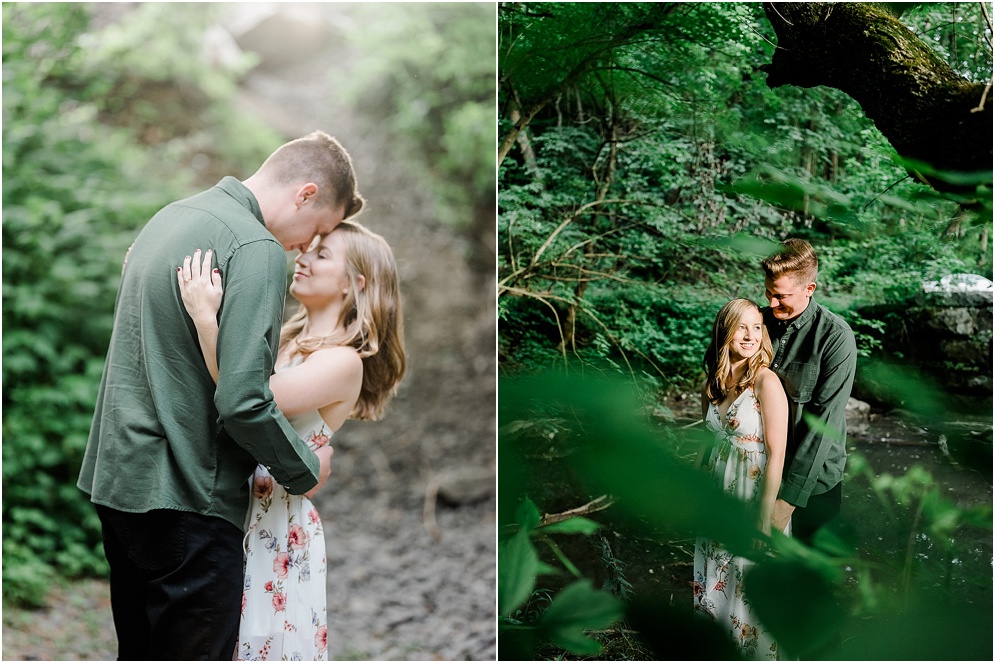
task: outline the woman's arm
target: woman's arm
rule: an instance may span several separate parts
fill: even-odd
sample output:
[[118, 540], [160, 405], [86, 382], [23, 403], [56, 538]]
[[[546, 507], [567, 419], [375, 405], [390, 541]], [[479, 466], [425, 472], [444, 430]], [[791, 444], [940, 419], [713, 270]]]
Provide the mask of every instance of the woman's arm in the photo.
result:
[[[786, 446], [788, 422], [788, 405], [786, 395], [778, 377], [771, 371], [765, 368], [758, 377], [755, 387], [757, 397], [760, 404], [767, 461], [761, 488], [760, 529], [766, 534], [770, 534], [775, 504], [780, 487], [783, 472]], [[787, 522], [774, 524], [776, 528], [783, 529]]]
[[207, 369], [216, 384], [219, 376], [217, 357], [218, 325], [217, 316], [223, 296], [223, 291], [220, 273], [217, 269], [211, 270], [212, 250], [208, 249], [204, 254], [203, 262], [199, 261], [201, 252], [198, 248], [192, 258], [188, 255], [176, 272], [182, 301], [196, 328], [199, 342]]
[[363, 369], [362, 359], [354, 348], [343, 346], [321, 348], [307, 356], [306, 360], [295, 366], [278, 371], [270, 378], [270, 387], [278, 407], [287, 417], [314, 410], [323, 410], [333, 405], [345, 403], [350, 411], [358, 398], [362, 387]]

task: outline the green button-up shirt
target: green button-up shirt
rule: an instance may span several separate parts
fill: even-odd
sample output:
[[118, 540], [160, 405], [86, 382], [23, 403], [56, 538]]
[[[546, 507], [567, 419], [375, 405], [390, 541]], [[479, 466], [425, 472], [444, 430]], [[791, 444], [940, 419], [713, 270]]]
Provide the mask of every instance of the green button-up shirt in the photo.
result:
[[[316, 485], [319, 462], [275, 405], [268, 383], [275, 361], [286, 287], [286, 253], [265, 226], [258, 203], [250, 191], [236, 179], [228, 176], [211, 189], [163, 208], [147, 223], [132, 246], [118, 289], [113, 330], [78, 485], [96, 503], [127, 512], [174, 509], [221, 517], [243, 528], [249, 499], [249, 478], [258, 461], [292, 493], [301, 494]], [[177, 266], [196, 249], [213, 249], [224, 287], [217, 347], [219, 374], [217, 388], [204, 363], [193, 323], [185, 311], [177, 285]]]
[[[789, 403], [789, 421], [785, 467], [779, 497], [798, 507], [805, 507], [810, 496], [825, 493], [842, 480], [846, 458], [846, 423], [845, 412], [855, 375], [857, 354], [854, 335], [846, 322], [812, 299], [805, 310], [794, 319], [786, 322], [775, 319], [768, 308], [763, 309], [764, 322], [769, 332], [774, 352], [771, 368], [780, 378], [787, 394]], [[817, 418], [822, 424], [810, 424], [805, 415]]]

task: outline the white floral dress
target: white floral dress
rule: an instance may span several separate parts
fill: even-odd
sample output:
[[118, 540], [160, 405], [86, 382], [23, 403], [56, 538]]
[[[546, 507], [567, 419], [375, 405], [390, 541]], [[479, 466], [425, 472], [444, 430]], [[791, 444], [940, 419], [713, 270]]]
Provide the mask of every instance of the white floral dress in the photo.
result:
[[[698, 536], [695, 547], [693, 588], [694, 612], [708, 615], [728, 632], [730, 636], [739, 646], [745, 658], [755, 660], [777, 660], [777, 645], [752, 613], [748, 596], [744, 593], [743, 577], [751, 562], [743, 558], [733, 556], [713, 541]], [[709, 404], [705, 419], [706, 427], [716, 435], [716, 443], [707, 461], [707, 470], [725, 491], [748, 503], [756, 504], [761, 496], [761, 482], [767, 461], [763, 439], [763, 427], [759, 403], [752, 388], [747, 388], [730, 406], [722, 422], [716, 404]]]
[[[325, 543], [320, 516], [310, 500], [302, 495], [289, 495], [263, 466], [258, 466], [252, 478], [253, 486], [244, 542], [245, 555], [244, 587], [238, 645], [236, 652], [236, 660], [327, 660], [326, 573]], [[297, 432], [313, 449], [327, 445], [332, 433], [315, 411], [288, 419]]]

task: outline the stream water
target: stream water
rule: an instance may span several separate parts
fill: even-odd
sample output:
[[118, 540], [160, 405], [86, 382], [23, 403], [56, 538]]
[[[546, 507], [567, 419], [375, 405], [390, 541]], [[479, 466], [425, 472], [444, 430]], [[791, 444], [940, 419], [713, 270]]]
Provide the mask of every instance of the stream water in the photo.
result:
[[[941, 537], [929, 533], [930, 513], [917, 513], [926, 487], [935, 486], [942, 503], [962, 508], [992, 504], [992, 417], [981, 414], [929, 428], [908, 424], [898, 415], [873, 415], [862, 424], [851, 424], [847, 452], [852, 456], [844, 486], [842, 519], [846, 524], [844, 529], [858, 559], [879, 564], [884, 571], [875, 572], [879, 592], [899, 596], [909, 588], [909, 579], [956, 593], [958, 600], [977, 605], [979, 610], [991, 611], [993, 544], [990, 514], [987, 527], [963, 522]], [[633, 597], [651, 597], [674, 606], [690, 605], [694, 539], [676, 537], [645, 522], [612, 522], [594, 537], [570, 537], [560, 545], [565, 553], [596, 586], [617, 587], [619, 576]], [[886, 476], [911, 484], [909, 477], [919, 477], [918, 490], [912, 490], [904, 504], [896, 502], [894, 491], [873, 488], [873, 483], [887, 482]], [[856, 572], [849, 568], [848, 583], [853, 590], [859, 582]], [[612, 521], [608, 512], [592, 516], [600, 522]], [[865, 471], [855, 472], [863, 458]]]
[[[845, 487], [843, 517], [853, 528], [857, 552], [861, 558], [893, 563], [918, 574], [924, 582], [956, 592], [962, 600], [991, 608], [993, 544], [990, 514], [987, 527], [967, 522], [948, 529], [931, 527], [942, 510], [952, 518], [957, 509], [945, 509], [944, 504], [962, 509], [992, 504], [992, 416], [976, 415], [929, 427], [921, 427], [894, 416], [873, 417], [866, 425], [856, 427], [849, 440], [848, 450], [852, 457], [860, 456], [867, 461], [867, 472], [849, 472]], [[922, 496], [932, 485], [941, 507], [933, 511]], [[889, 476], [896, 480], [896, 489], [882, 488], [889, 482]], [[904, 500], [900, 499], [904, 488], [909, 491]]]

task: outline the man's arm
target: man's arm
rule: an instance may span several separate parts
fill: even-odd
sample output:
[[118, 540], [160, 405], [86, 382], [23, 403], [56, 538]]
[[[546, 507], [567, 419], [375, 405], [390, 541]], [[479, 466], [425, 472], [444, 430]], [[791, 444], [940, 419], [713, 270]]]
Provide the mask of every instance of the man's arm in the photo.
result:
[[228, 433], [293, 494], [301, 494], [316, 486], [319, 476], [319, 459], [296, 434], [283, 414], [277, 409], [268, 383], [274, 366], [285, 294], [286, 258], [279, 246], [269, 241], [258, 241], [241, 246], [228, 260], [223, 269], [224, 295], [219, 324], [217, 347], [218, 379], [215, 402], [221, 421]]
[[[820, 374], [809, 401], [802, 405], [806, 414], [816, 417], [822, 424], [813, 426], [804, 421], [797, 422], [795, 431], [797, 447], [792, 463], [786, 470], [778, 500], [799, 507], [805, 507], [826, 462], [835, 448], [837, 457], [844, 456], [845, 408], [850, 395], [856, 369], [856, 346], [854, 336], [848, 328], [843, 327], [827, 339], [820, 358]], [[783, 512], [787, 505], [779, 505], [779, 510]]]

